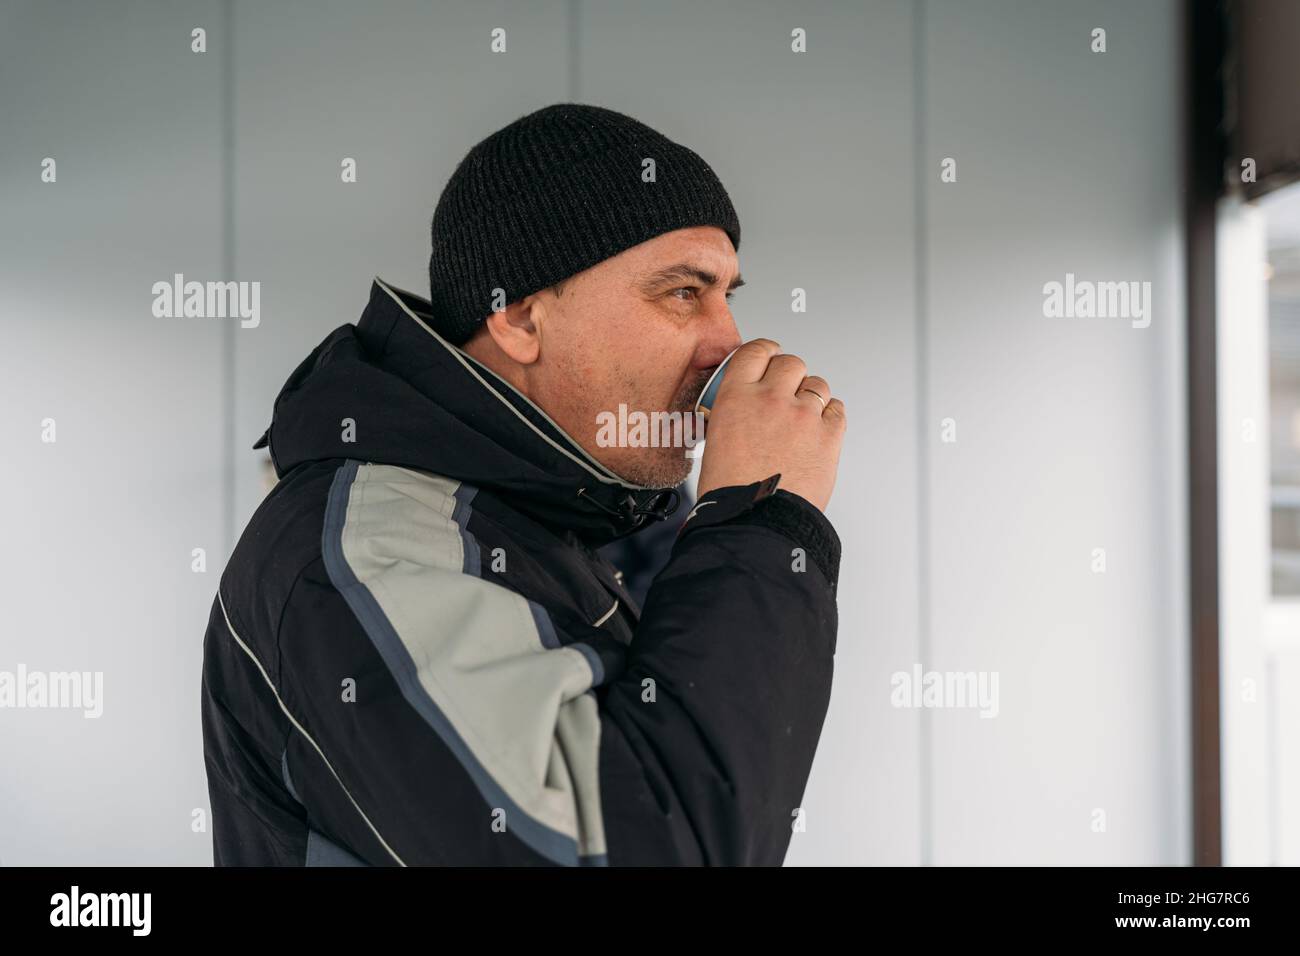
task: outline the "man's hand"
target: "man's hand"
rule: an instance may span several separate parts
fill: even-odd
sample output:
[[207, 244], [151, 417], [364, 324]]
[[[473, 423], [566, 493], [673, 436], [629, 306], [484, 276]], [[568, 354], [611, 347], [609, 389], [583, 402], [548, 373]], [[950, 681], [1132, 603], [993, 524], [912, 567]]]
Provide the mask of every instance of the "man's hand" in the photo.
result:
[[781, 354], [779, 344], [769, 339], [757, 339], [742, 346], [731, 359], [709, 416], [698, 493], [701, 498], [710, 490], [733, 485], [747, 485], [781, 473], [778, 487], [800, 496], [824, 512], [833, 490], [846, 421], [845, 405], [832, 396], [827, 381], [817, 376], [808, 376], [805, 363], [795, 355]]

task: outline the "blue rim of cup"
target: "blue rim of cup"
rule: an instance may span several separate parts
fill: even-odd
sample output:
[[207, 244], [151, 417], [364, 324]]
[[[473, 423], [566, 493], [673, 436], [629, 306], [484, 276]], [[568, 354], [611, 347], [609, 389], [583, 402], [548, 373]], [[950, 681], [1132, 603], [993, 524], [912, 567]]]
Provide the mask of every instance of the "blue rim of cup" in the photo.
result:
[[695, 412], [703, 416], [707, 420], [711, 408], [715, 401], [726, 367], [738, 349], [738, 347], [728, 354], [716, 368], [706, 383], [695, 406]]

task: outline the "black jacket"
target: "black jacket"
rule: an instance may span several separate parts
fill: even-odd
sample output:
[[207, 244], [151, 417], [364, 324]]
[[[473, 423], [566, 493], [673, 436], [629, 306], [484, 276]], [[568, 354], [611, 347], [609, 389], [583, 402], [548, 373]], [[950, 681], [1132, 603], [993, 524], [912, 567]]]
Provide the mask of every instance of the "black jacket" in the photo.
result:
[[820, 511], [768, 481], [709, 492], [691, 511], [640, 612], [598, 547], [649, 525], [670, 510], [672, 493], [628, 485], [589, 457], [536, 406], [426, 325], [429, 302], [376, 280], [361, 320], [334, 330], [295, 370], [277, 399], [266, 437], [280, 481], [252, 516], [222, 576], [204, 640], [202, 722], [216, 864], [780, 864], [786, 853], [828, 705], [836, 637], [837, 536]]
[[599, 553], [617, 568], [616, 576], [638, 607], [643, 606], [653, 580], [671, 557], [671, 551], [686, 516], [692, 512], [695, 503], [684, 483], [676, 489], [681, 499], [677, 509], [661, 521], [654, 521], [634, 534], [625, 535], [600, 548]]

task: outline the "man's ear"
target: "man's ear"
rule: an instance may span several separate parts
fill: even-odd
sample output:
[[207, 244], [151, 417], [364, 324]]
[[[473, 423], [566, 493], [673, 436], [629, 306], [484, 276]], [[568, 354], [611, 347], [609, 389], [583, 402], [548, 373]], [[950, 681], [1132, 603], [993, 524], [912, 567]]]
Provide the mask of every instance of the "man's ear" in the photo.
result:
[[540, 357], [541, 337], [545, 308], [539, 305], [537, 296], [531, 295], [508, 305], [503, 311], [490, 313], [485, 323], [486, 330], [500, 350], [519, 365], [532, 365]]

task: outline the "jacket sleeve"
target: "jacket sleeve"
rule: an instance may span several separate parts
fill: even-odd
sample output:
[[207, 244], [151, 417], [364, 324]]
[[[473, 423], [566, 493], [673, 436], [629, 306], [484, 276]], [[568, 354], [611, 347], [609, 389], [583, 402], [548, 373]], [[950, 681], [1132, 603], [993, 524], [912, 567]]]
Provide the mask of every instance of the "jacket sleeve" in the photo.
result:
[[800, 818], [800, 804], [829, 701], [837, 624], [835, 596], [840, 544], [828, 520], [807, 501], [782, 490], [772, 493], [776, 476], [765, 483], [710, 492], [698, 503], [680, 533], [669, 562], [651, 588], [624, 675], [609, 685], [602, 702], [601, 788], [611, 864], [678, 863], [780, 865]]
[[267, 666], [291, 725], [284, 749], [284, 782], [301, 804], [310, 830], [368, 863], [482, 865], [780, 864], [788, 847], [828, 703], [835, 641], [839, 540], [820, 511], [769, 482], [715, 491], [695, 506], [651, 592], [630, 646], [612, 654], [608, 634], [557, 632], [544, 611], [512, 590], [464, 571], [471, 558], [456, 493], [422, 486], [401, 470], [366, 467], [330, 509], [347, 520], [326, 519], [323, 558], [300, 571], [280, 613], [275, 661]]

